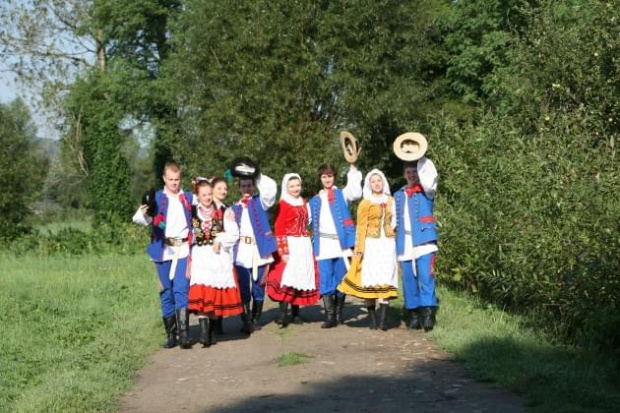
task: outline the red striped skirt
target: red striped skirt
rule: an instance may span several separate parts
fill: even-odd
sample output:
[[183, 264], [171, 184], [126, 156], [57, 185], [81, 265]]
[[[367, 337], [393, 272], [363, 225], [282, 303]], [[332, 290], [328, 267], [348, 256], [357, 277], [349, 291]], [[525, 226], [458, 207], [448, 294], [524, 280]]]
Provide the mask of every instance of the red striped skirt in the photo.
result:
[[190, 287], [189, 294], [189, 312], [208, 313], [212, 312], [217, 316], [231, 316], [243, 313], [243, 306], [238, 288], [216, 288], [199, 284], [195, 284]]

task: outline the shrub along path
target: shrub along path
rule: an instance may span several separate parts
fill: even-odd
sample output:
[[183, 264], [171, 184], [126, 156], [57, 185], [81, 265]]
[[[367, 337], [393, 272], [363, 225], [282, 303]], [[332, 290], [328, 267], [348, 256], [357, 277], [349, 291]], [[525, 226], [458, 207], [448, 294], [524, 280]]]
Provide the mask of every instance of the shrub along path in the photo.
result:
[[[140, 372], [131, 391], [121, 399], [121, 412], [179, 411], [190, 412], [266, 412], [278, 411], [335, 412], [415, 411], [420, 412], [491, 412], [500, 410], [504, 413], [525, 411], [523, 399], [489, 384], [476, 382], [465, 375], [462, 365], [450, 361], [449, 356], [438, 350], [422, 331], [409, 332], [392, 317], [392, 324], [387, 332], [369, 330], [364, 319], [366, 315], [360, 301], [346, 305], [347, 324], [328, 330], [320, 329], [321, 317], [318, 306], [302, 309], [302, 316], [308, 322], [282, 329], [272, 322], [278, 312], [274, 307], [265, 312], [263, 323], [267, 325], [246, 340], [239, 332], [240, 324], [237, 318], [225, 320], [226, 334], [218, 337], [218, 344], [207, 349], [196, 343], [191, 350], [174, 349], [158, 351], [152, 358], [152, 362]], [[196, 340], [198, 333], [196, 320], [192, 320], [191, 335]]]

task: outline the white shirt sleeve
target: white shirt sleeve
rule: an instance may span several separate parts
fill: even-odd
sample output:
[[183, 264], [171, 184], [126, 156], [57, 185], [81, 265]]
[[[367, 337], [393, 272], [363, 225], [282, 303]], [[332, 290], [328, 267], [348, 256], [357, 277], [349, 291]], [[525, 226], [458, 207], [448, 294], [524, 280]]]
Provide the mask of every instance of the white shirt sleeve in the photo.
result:
[[152, 220], [151, 216], [145, 217], [143, 213], [142, 213], [141, 206], [140, 206], [132, 218], [132, 221], [137, 224], [140, 225], [144, 226], [148, 226]]
[[306, 205], [307, 210], [308, 214], [308, 225], [310, 225], [313, 221], [312, 210], [310, 202], [307, 202]]
[[417, 170], [419, 175], [420, 183], [424, 190], [425, 194], [428, 198], [433, 199], [437, 188], [438, 182], [438, 173], [432, 161], [426, 157], [422, 157], [418, 162]]
[[266, 175], [260, 174], [256, 181], [256, 185], [258, 190], [260, 194], [260, 199], [262, 207], [266, 210], [270, 208], [275, 204], [277, 192], [277, 183], [272, 179]]
[[351, 167], [347, 174], [347, 185], [343, 189], [343, 193], [344, 199], [347, 204], [354, 201], [359, 200], [362, 196], [362, 173], [355, 166], [351, 165]]
[[234, 217], [232, 213], [232, 209], [228, 208], [224, 213], [224, 217], [223, 221], [224, 227], [224, 232], [220, 232], [216, 237], [214, 241], [221, 244], [223, 248], [228, 249], [233, 247], [237, 242], [239, 238], [239, 228]]

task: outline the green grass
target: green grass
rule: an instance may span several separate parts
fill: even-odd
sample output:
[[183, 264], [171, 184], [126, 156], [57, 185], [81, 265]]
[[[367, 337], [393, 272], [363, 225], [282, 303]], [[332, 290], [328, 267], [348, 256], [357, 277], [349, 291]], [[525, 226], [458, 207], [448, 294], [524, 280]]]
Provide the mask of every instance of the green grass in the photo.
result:
[[159, 317], [156, 279], [152, 265], [145, 256], [84, 256], [69, 258], [58, 256], [24, 256], [17, 258], [0, 255], [0, 377], [0, 411], [27, 412], [61, 412], [112, 411], [117, 408], [116, 397], [128, 390], [135, 372], [144, 364], [146, 356], [154, 351], [163, 337]]
[[618, 377], [618, 362], [610, 355], [556, 343], [543, 333], [524, 327], [530, 320], [505, 313], [499, 309], [484, 305], [473, 299], [440, 287], [437, 294], [441, 299], [436, 328], [429, 334], [441, 348], [452, 354], [456, 360], [463, 362], [472, 377], [478, 380], [494, 382], [524, 395], [532, 412], [566, 412], [577, 413], [620, 412], [620, 381]]
[[306, 363], [310, 357], [304, 353], [292, 352], [283, 353], [278, 359], [277, 363], [279, 367], [284, 367], [296, 365]]

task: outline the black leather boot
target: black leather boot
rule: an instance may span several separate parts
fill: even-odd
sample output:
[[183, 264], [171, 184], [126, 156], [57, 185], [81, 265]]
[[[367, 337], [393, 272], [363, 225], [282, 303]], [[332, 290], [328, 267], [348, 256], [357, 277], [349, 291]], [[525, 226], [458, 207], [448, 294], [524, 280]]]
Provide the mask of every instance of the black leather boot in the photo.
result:
[[163, 346], [165, 348], [174, 348], [177, 344], [177, 330], [176, 319], [175, 315], [170, 317], [163, 317], [163, 320], [166, 333], [166, 341]]
[[209, 322], [209, 335], [211, 343], [211, 345], [215, 345], [217, 342], [216, 336], [217, 324], [218, 319], [216, 318], [212, 318]]
[[336, 317], [336, 308], [335, 297], [332, 295], [323, 296], [323, 301], [325, 313], [325, 322], [321, 326], [321, 328], [329, 328], [336, 327], [338, 323]]
[[380, 304], [379, 315], [379, 328], [383, 331], [387, 331], [388, 327], [387, 324], [388, 312], [389, 304]]
[[420, 314], [419, 315], [420, 308], [415, 308], [417, 309], [409, 309], [408, 311], [409, 315], [409, 319], [407, 323], [407, 329], [412, 330], [416, 330], [421, 329]]
[[188, 349], [192, 347], [189, 338], [189, 313], [187, 308], [176, 309], [177, 325], [179, 336], [180, 347], [184, 349]]
[[254, 330], [260, 330], [262, 327], [260, 323], [260, 320], [262, 313], [264, 301], [258, 301], [254, 300], [253, 302], [252, 309], [252, 321]]
[[223, 316], [218, 316], [215, 323], [215, 331], [214, 329], [215, 334], [219, 335], [224, 334], [223, 327]]
[[434, 327], [435, 323], [435, 319], [436, 307], [422, 307], [421, 311], [422, 315], [422, 326], [426, 332], [431, 331]]
[[368, 311], [369, 327], [372, 331], [377, 329], [376, 310], [374, 305], [372, 306], [368, 306], [367, 309]]
[[279, 303], [280, 315], [276, 318], [275, 322], [285, 328], [288, 324], [288, 303], [286, 302], [281, 302]]
[[292, 323], [297, 324], [303, 324], [303, 321], [300, 316], [300, 307], [297, 305], [292, 305], [291, 307], [292, 319]]
[[210, 319], [206, 317], [199, 318], [200, 332], [200, 341], [203, 345], [203, 347], [210, 347], [212, 344], [212, 335], [213, 329], [211, 325], [212, 323]]
[[253, 331], [251, 320], [250, 302], [243, 304], [243, 308], [244, 310], [242, 314], [241, 315], [242, 325], [241, 332], [247, 334], [251, 334]]
[[336, 315], [337, 323], [340, 324], [344, 324], [344, 320], [343, 313], [345, 303], [346, 295], [341, 295], [343, 296], [335, 296], [336, 306]]

